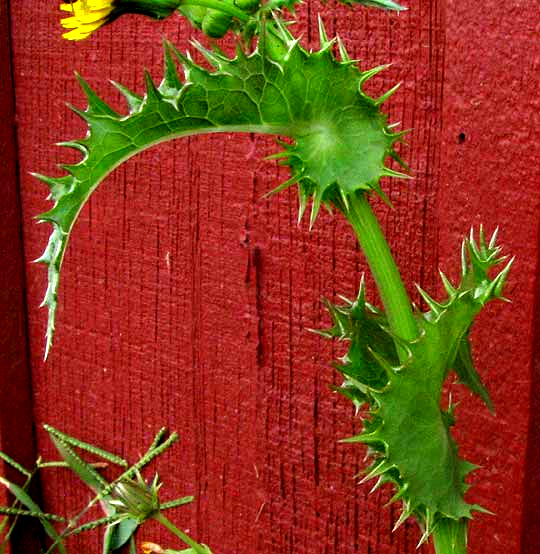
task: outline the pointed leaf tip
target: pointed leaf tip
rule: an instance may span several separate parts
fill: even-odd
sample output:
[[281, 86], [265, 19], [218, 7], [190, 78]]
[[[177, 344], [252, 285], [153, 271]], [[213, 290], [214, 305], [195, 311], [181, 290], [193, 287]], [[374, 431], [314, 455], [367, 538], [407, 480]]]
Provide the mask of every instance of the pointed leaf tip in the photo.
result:
[[399, 172], [386, 167], [383, 167], [382, 174], [382, 176], [392, 178], [406, 179], [409, 180], [413, 178], [412, 176], [405, 173]]
[[359, 79], [360, 88], [361, 88], [363, 84], [376, 75], [381, 72], [389, 68], [392, 64], [383, 64], [385, 65], [380, 65], [373, 68], [362, 73]]
[[140, 109], [142, 102], [142, 97], [121, 84], [111, 79], [111, 84], [121, 93], [127, 102], [130, 113], [131, 114], [138, 111]]
[[222, 64], [222, 60], [213, 52], [204, 47], [200, 42], [194, 39], [190, 41], [193, 47], [207, 60], [210, 65], [216, 69], [219, 69]]
[[162, 96], [159, 90], [152, 78], [148, 70], [144, 69], [144, 75], [147, 93], [146, 96], [148, 102], [156, 102], [160, 100]]
[[382, 475], [394, 467], [394, 464], [385, 460], [384, 460], [368, 470], [368, 473], [364, 477], [358, 484], [362, 484], [374, 478]]
[[390, 97], [398, 91], [401, 86], [402, 82], [400, 82], [379, 97], [375, 100], [375, 104], [378, 106], [382, 104], [387, 101]]
[[385, 505], [385, 507], [387, 507], [396, 502], [400, 500], [405, 496], [407, 495], [409, 487], [408, 483], [403, 484], [405, 485], [400, 486], [398, 490], [390, 499]]
[[515, 257], [512, 257], [500, 273], [494, 279], [493, 283], [495, 283], [493, 290], [494, 296], [501, 298], [502, 296], [503, 289], [505, 285], [511, 268], [515, 260]]
[[352, 62], [351, 58], [350, 57], [342, 40], [339, 35], [336, 35], [337, 43], [338, 43], [338, 47], [341, 58], [342, 61], [348, 63]]
[[310, 232], [312, 230], [320, 210], [322, 198], [317, 194], [316, 193], [313, 197], [312, 201], [312, 205], [310, 217], [309, 228]]
[[439, 274], [446, 292], [448, 295], [450, 299], [452, 299], [456, 296], [457, 292], [457, 290], [452, 284], [446, 275], [439, 268]]
[[298, 187], [299, 206], [297, 224], [299, 225], [304, 216], [307, 205], [309, 199], [309, 195], [303, 191], [301, 187]]
[[266, 199], [273, 195], [283, 191], [297, 183], [299, 179], [298, 176], [293, 176], [281, 184], [277, 187], [269, 191], [263, 195], [263, 198]]
[[499, 227], [496, 227], [490, 239], [490, 241], [488, 247], [491, 249], [495, 248], [496, 243], [499, 231]]
[[66, 106], [77, 115], [82, 118], [82, 119], [88, 123], [90, 123], [90, 122], [92, 118], [89, 112], [88, 111], [80, 110], [70, 103], [66, 102]]
[[[409, 166], [399, 155], [396, 151], [392, 149], [389, 154], [391, 158], [395, 160], [409, 175], [411, 171], [411, 170]], [[394, 142], [402, 140], [401, 139], [402, 133], [397, 133], [393, 135], [394, 139]], [[406, 134], [409, 131], [405, 131]], [[397, 137], [395, 136], [398, 135]]]
[[440, 315], [444, 308], [444, 306], [439, 303], [432, 298], [428, 293], [417, 284], [415, 284], [416, 288], [421, 296], [428, 306], [432, 313], [436, 316]]
[[178, 91], [182, 88], [182, 83], [178, 71], [177, 66], [172, 56], [171, 45], [168, 41], [164, 41], [164, 67], [165, 65], [164, 77], [159, 87], [160, 91], [167, 93], [167, 89], [172, 89]]
[[88, 108], [87, 113], [91, 113], [97, 115], [105, 115], [118, 118], [119, 114], [115, 111], [106, 103], [102, 100], [81, 75], [75, 72], [76, 77], [87, 98], [88, 104]]
[[396, 532], [407, 519], [412, 516], [412, 511], [410, 511], [404, 508], [398, 519], [394, 525], [392, 532]]
[[320, 14], [318, 14], [318, 29], [319, 33], [320, 47], [321, 49], [325, 49], [331, 42], [328, 38], [324, 24], [322, 18]]
[[400, 5], [392, 0], [356, 0], [360, 3], [367, 6], [381, 8], [381, 9], [398, 11], [398, 12], [407, 10], [408, 8]]

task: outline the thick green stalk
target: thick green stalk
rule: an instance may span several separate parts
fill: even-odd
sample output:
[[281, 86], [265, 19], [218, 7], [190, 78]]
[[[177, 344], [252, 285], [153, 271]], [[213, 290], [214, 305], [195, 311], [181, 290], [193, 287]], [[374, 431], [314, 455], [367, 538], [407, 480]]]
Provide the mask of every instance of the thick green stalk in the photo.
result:
[[467, 554], [467, 519], [454, 520], [446, 518], [440, 520], [434, 530], [433, 535], [434, 543], [436, 554]]
[[[349, 209], [345, 211], [345, 215], [355, 230], [359, 243], [364, 253], [376, 283], [386, 314], [390, 328], [395, 334], [406, 340], [416, 339], [419, 333], [417, 324], [414, 318], [411, 303], [405, 288], [396, 264], [383, 233], [366, 197], [366, 193], [358, 193], [349, 196]], [[406, 355], [402, 351], [400, 355]]]

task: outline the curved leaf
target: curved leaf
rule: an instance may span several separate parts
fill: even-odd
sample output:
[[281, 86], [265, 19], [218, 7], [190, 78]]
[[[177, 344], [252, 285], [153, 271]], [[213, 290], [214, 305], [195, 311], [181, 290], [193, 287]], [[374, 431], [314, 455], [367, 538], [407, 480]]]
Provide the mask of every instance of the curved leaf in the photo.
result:
[[[312, 197], [311, 224], [315, 219], [322, 203], [347, 204], [348, 196], [358, 190], [373, 190], [382, 194], [379, 182], [382, 177], [404, 177], [384, 166], [387, 156], [396, 157], [393, 147], [403, 134], [391, 131], [379, 106], [389, 95], [374, 100], [362, 90], [365, 83], [385, 67], [360, 72], [340, 44], [341, 60], [337, 60], [331, 52], [335, 41], [329, 41], [321, 24], [321, 50], [307, 53], [278, 20], [264, 31], [255, 50], [248, 54], [239, 47], [235, 58], [229, 59], [219, 52], [212, 52], [196, 45], [215, 70], [209, 71], [165, 44], [165, 76], [159, 87], [146, 74], [146, 93], [141, 97], [122, 86], [117, 86], [126, 99], [130, 110], [127, 115], [117, 114], [79, 77], [89, 104], [85, 111], [71, 108], [88, 123], [88, 135], [83, 139], [62, 143], [80, 151], [83, 157], [79, 163], [62, 166], [68, 174], [57, 178], [35, 175], [49, 185], [54, 207], [37, 218], [53, 225], [53, 231], [44, 254], [37, 260], [48, 265], [49, 283], [43, 303], [49, 310], [46, 356], [53, 338], [60, 270], [67, 243], [80, 210], [98, 185], [121, 163], [142, 150], [163, 141], [199, 133], [232, 132], [255, 132], [289, 136], [293, 140], [279, 155], [291, 170], [291, 178], [276, 190], [298, 184], [301, 215]], [[174, 57], [182, 64], [185, 79], [181, 79], [176, 67]]]

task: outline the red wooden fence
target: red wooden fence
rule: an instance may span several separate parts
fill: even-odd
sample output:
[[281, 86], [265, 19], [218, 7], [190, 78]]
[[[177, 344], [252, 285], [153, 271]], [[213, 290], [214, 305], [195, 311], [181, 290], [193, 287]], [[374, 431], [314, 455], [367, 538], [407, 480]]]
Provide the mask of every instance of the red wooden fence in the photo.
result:
[[[23, 464], [30, 466], [35, 459], [35, 445], [33, 429], [32, 404], [28, 354], [25, 297], [25, 273], [22, 237], [20, 193], [18, 188], [14, 90], [12, 76], [9, 15], [7, 1], [1, 0], [0, 6], [0, 122], [0, 178], [2, 185], [2, 201], [0, 205], [0, 256], [4, 260], [0, 274], [0, 364], [2, 370], [0, 381], [0, 444], [3, 451], [8, 452]], [[32, 536], [37, 529], [30, 523], [23, 534], [16, 532], [12, 539], [22, 551], [37, 551], [38, 544]], [[12, 480], [19, 477], [11, 467], [3, 467], [3, 474]], [[0, 497], [4, 504], [7, 499], [3, 490]]]
[[[271, 139], [254, 136], [203, 136], [160, 146], [123, 165], [101, 188], [82, 213], [66, 256], [56, 341], [48, 362], [42, 361], [46, 312], [37, 308], [45, 288], [45, 269], [30, 263], [43, 250], [49, 229], [34, 224], [31, 217], [48, 208], [45, 187], [29, 176], [28, 171], [51, 173], [56, 162], [72, 161], [52, 144], [84, 133], [83, 123], [64, 107], [64, 100], [84, 107], [84, 99], [71, 73], [75, 69], [117, 106], [121, 106], [108, 78], [142, 91], [142, 66], [160, 78], [163, 34], [185, 51], [193, 32], [178, 17], [161, 24], [128, 16], [83, 43], [62, 42], [55, 5], [29, 0], [11, 2], [9, 29], [5, 1], [0, 2], [0, 168], [4, 190], [0, 234], [4, 270], [0, 271], [3, 371], [0, 383], [0, 447], [26, 459], [34, 455], [31, 422], [35, 425], [38, 452], [54, 455], [40, 424], [45, 422], [133, 459], [162, 424], [179, 431], [182, 443], [159, 466], [165, 494], [195, 494], [198, 502], [173, 514], [178, 523], [221, 554], [375, 554], [411, 554], [420, 535], [412, 523], [391, 534], [398, 507], [382, 509], [388, 490], [371, 496], [352, 478], [362, 466], [363, 449], [337, 443], [357, 427], [350, 404], [330, 391], [328, 385], [339, 378], [328, 364], [341, 350], [307, 331], [327, 323], [319, 298], [354, 294], [365, 264], [343, 219], [323, 214], [312, 233], [296, 223], [297, 202], [293, 191], [267, 201], [260, 198], [284, 177], [274, 163], [260, 160], [274, 149]], [[298, 11], [305, 44], [316, 44], [316, 16], [322, 13], [330, 34], [337, 32], [364, 68], [393, 61], [393, 67], [377, 80], [374, 93], [402, 80], [402, 90], [389, 104], [390, 119], [412, 129], [404, 156], [414, 170], [415, 181], [387, 187], [396, 210], [377, 207], [407, 282], [438, 289], [437, 268], [456, 276], [461, 238], [471, 226], [483, 223], [489, 232], [498, 224], [502, 243], [518, 258], [507, 290], [513, 304], [491, 306], [475, 330], [476, 357], [495, 399], [497, 418], [461, 389], [457, 431], [464, 455], [480, 466], [470, 498], [496, 512], [496, 516], [478, 516], [471, 525], [471, 554], [538, 553], [540, 424], [539, 305], [540, 286], [534, 275], [538, 265], [540, 187], [536, 148], [539, 60], [537, 10], [525, 1], [409, 0], [409, 11], [399, 15], [308, 2]], [[70, 514], [86, 497], [75, 478], [52, 472], [41, 488], [44, 508]], [[97, 537], [73, 540], [73, 551], [99, 549]], [[152, 527], [143, 538], [165, 542], [168, 537]], [[13, 87], [11, 81], [9, 39], [12, 47]], [[29, 552], [19, 541], [14, 549]]]

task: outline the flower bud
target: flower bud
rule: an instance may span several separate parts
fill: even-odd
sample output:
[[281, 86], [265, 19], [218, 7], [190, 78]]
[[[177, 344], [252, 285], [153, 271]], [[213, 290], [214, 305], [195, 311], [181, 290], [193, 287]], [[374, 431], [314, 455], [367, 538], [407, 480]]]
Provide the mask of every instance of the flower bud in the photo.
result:
[[111, 493], [112, 499], [108, 502], [114, 506], [119, 514], [124, 514], [129, 517], [142, 522], [152, 517], [159, 512], [160, 506], [158, 492], [159, 486], [157, 476], [149, 486], [139, 476], [137, 481], [129, 479], [123, 480], [116, 484]]

